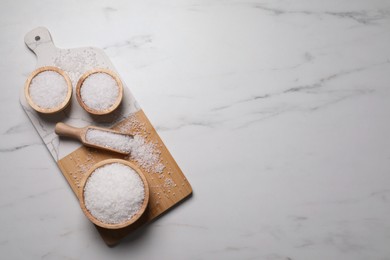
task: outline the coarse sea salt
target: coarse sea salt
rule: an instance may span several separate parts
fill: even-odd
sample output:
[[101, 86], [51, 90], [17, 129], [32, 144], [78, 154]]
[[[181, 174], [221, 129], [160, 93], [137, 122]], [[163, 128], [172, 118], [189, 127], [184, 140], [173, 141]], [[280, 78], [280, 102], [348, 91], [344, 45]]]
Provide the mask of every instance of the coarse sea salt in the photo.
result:
[[92, 144], [98, 145], [117, 150], [118, 151], [126, 153], [130, 153], [132, 151], [133, 143], [133, 139], [132, 137], [128, 135], [115, 133], [107, 131], [95, 129], [88, 129], [86, 133], [86, 141]]
[[88, 179], [84, 189], [84, 199], [87, 210], [97, 219], [104, 223], [111, 224], [117, 224], [122, 223], [132, 218], [140, 209], [145, 198], [145, 188], [141, 178], [133, 169], [128, 166], [118, 163], [113, 163], [101, 167], [95, 170]]
[[139, 135], [135, 135], [133, 139], [130, 135], [114, 133], [107, 131], [96, 129], [88, 129], [86, 133], [86, 141], [89, 143], [113, 149], [122, 152], [130, 154], [130, 158], [137, 162], [139, 166], [148, 172], [157, 173], [161, 173], [165, 170], [165, 165], [160, 162], [160, 157], [161, 151], [158, 149], [156, 144], [151, 142], [147, 142], [143, 137]]
[[[156, 144], [151, 142], [146, 142], [145, 138], [139, 135], [135, 135], [132, 142], [132, 146], [130, 154], [130, 158], [136, 161], [142, 168], [148, 172], [152, 172], [161, 173], [165, 167], [152, 167], [159, 163], [161, 151], [156, 148]], [[155, 171], [158, 170], [159, 172]]]
[[145, 123], [140, 121], [133, 113], [123, 122], [118, 126], [119, 131], [126, 133], [130, 133], [134, 134], [133, 147], [129, 157], [136, 162], [141, 168], [149, 173], [156, 173], [161, 174], [166, 167], [161, 158], [161, 150], [160, 150], [157, 142], [147, 141], [148, 136], [150, 136], [150, 131], [146, 127]]
[[100, 111], [108, 109], [114, 105], [118, 97], [119, 93], [119, 87], [116, 81], [109, 74], [103, 73], [94, 73], [86, 78], [81, 86], [80, 92], [81, 98], [86, 105], [92, 109]]
[[63, 76], [58, 73], [54, 71], [43, 71], [35, 76], [32, 80], [29, 87], [29, 94], [33, 102], [38, 106], [45, 109], [55, 108], [59, 106], [63, 103], [66, 98], [68, 92], [68, 88], [67, 83]]

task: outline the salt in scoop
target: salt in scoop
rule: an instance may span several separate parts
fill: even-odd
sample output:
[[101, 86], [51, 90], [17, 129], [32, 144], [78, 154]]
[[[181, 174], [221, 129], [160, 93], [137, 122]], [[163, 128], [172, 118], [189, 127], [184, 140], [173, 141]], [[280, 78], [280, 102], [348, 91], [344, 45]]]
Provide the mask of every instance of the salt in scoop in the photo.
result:
[[126, 134], [113, 130], [100, 127], [92, 126], [87, 126], [83, 128], [78, 128], [70, 126], [61, 122], [58, 122], [55, 127], [55, 132], [57, 135], [70, 137], [81, 141], [84, 145], [89, 147], [101, 149], [118, 153], [126, 155], [130, 153], [132, 148], [133, 142], [133, 135]]

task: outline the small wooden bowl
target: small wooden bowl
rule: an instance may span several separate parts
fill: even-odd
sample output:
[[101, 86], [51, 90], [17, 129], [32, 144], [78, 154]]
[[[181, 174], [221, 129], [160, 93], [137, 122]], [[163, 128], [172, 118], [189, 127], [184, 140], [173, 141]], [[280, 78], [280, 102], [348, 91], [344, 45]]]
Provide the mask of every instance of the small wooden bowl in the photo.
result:
[[[110, 70], [106, 69], [93, 69], [95, 70], [88, 71], [81, 76], [77, 84], [76, 89], [76, 94], [77, 100], [81, 107], [88, 112], [95, 115], [103, 115], [108, 114], [114, 111], [120, 104], [122, 100], [123, 96], [123, 86], [122, 82], [119, 77], [116, 73]], [[113, 78], [116, 82], [119, 89], [118, 94], [117, 100], [114, 103], [110, 108], [103, 110], [96, 110], [86, 105], [82, 99], [81, 94], [81, 89], [84, 82], [90, 75], [94, 74], [97, 73], [103, 73], [107, 74]]]
[[[72, 84], [70, 79], [68, 75], [62, 70], [56, 67], [50, 66], [44, 66], [46, 67], [41, 67], [32, 72], [26, 81], [25, 86], [25, 96], [28, 103], [32, 108], [38, 112], [45, 114], [52, 114], [61, 111], [66, 108], [70, 101], [72, 94]], [[56, 72], [62, 76], [65, 80], [67, 84], [68, 87], [67, 94], [64, 100], [59, 106], [51, 108], [43, 108], [34, 103], [34, 102], [31, 97], [29, 92], [29, 88], [32, 81], [39, 73], [43, 72], [45, 71], [52, 71]]]
[[[149, 200], [149, 186], [147, 181], [145, 177], [141, 171], [139, 167], [132, 163], [121, 159], [107, 159], [96, 164], [90, 169], [81, 183], [80, 193], [79, 196], [80, 200], [80, 205], [84, 213], [88, 218], [92, 222], [96, 225], [108, 229], [118, 229], [126, 227], [132, 224], [138, 220], [146, 210]], [[145, 194], [143, 203], [139, 211], [128, 220], [124, 222], [115, 224], [111, 224], [105, 223], [95, 218], [88, 210], [85, 205], [84, 190], [88, 179], [92, 174], [95, 170], [105, 165], [111, 164], [113, 163], [118, 163], [123, 164], [131, 168], [136, 171], [142, 180], [144, 187]]]

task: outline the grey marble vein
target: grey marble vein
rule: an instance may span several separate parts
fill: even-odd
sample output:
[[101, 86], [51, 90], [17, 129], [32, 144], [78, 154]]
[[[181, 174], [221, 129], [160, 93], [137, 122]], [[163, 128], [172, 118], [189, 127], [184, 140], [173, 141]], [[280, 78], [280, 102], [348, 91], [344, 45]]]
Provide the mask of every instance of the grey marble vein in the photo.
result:
[[272, 14], [277, 16], [282, 15], [308, 15], [313, 16], [311, 15], [317, 16], [321, 15], [330, 16], [342, 19], [346, 19], [351, 20], [364, 25], [371, 24], [378, 20], [382, 20], [390, 18], [390, 9], [386, 9], [384, 10], [380, 9], [367, 11], [366, 10], [354, 11], [323, 11], [301, 10], [294, 10], [274, 7], [270, 7], [264, 4], [260, 4], [256, 3], [253, 7]]
[[7, 147], [0, 147], [0, 152], [2, 153], [13, 152], [27, 148], [29, 148], [35, 146], [40, 146], [43, 144], [39, 143], [32, 143], [28, 144], [24, 144], [15, 146]]
[[[365, 260], [390, 260], [390, 137], [390, 65], [390, 2], [386, 0], [331, 0], [327, 1], [279, 0], [140, 1], [37, 1], [4, 0], [0, 12], [2, 34], [0, 71], [2, 75], [0, 149], [0, 238], [1, 258], [8, 259], [163, 259]], [[124, 110], [110, 117], [95, 119], [85, 114], [74, 99], [70, 107], [54, 118], [37, 115], [25, 103], [22, 109], [17, 101], [26, 79], [34, 67], [53, 64], [66, 70], [75, 85], [83, 71], [97, 66], [117, 68], [129, 91], [127, 98], [133, 93], [193, 187], [194, 193], [190, 199], [127, 238], [115, 248], [106, 247], [90, 222], [84, 217], [77, 200], [52, 158], [58, 160], [81, 144], [57, 138], [52, 131], [57, 119], [81, 127], [96, 122], [102, 126], [110, 126], [128, 114]], [[67, 49], [53, 50], [54, 57], [46, 57], [35, 64], [36, 59], [23, 44], [23, 35], [36, 26], [46, 26], [52, 34], [55, 45], [64, 48], [91, 45], [103, 49], [113, 64], [96, 52], [96, 48], [84, 48], [73, 54]], [[132, 112], [141, 108], [131, 97]], [[36, 42], [30, 37], [27, 42], [38, 52]], [[30, 117], [39, 133], [32, 130]]]

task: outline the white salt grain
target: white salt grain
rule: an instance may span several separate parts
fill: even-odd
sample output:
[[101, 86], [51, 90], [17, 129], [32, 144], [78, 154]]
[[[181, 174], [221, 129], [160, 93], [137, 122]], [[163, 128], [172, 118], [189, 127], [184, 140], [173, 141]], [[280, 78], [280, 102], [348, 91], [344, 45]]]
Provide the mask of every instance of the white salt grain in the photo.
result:
[[150, 173], [163, 173], [165, 166], [161, 160], [161, 151], [158, 147], [163, 147], [156, 142], [148, 142], [146, 137], [150, 136], [150, 131], [147, 130], [145, 123], [138, 120], [134, 113], [126, 119], [126, 121], [119, 126], [119, 131], [127, 133], [134, 133], [134, 138], [130, 155], [130, 159], [136, 161], [139, 166], [146, 171]]
[[114, 163], [112, 164], [106, 165], [95, 170], [88, 179], [84, 191], [84, 197], [85, 205], [89, 212], [96, 218], [104, 223], [113, 224], [122, 223], [132, 218], [140, 209], [143, 203], [145, 195], [145, 188], [139, 175], [131, 168], [125, 165], [118, 163]]
[[81, 97], [84, 103], [89, 107], [95, 110], [101, 111], [108, 109], [113, 106], [118, 97], [119, 93], [119, 87], [114, 79], [109, 75], [105, 73], [94, 73], [85, 79], [81, 87], [80, 91]]
[[38, 106], [45, 109], [55, 108], [61, 105], [65, 100], [68, 92], [68, 88], [67, 83], [63, 76], [58, 73], [54, 71], [43, 71], [35, 76], [32, 80], [29, 87], [29, 94], [33, 102]]
[[89, 143], [113, 149], [122, 152], [126, 153], [130, 153], [130, 158], [136, 161], [140, 167], [148, 172], [161, 173], [165, 170], [165, 165], [160, 162], [160, 157], [161, 151], [157, 148], [155, 143], [150, 142], [146, 142], [145, 138], [139, 135], [135, 135], [133, 138], [128, 135], [124, 134], [120, 134], [114, 133], [107, 131], [95, 129], [88, 129], [86, 133], [86, 141]]
[[[134, 160], [144, 169], [148, 172], [154, 171], [153, 166], [157, 163], [158, 163], [160, 156], [160, 151], [156, 149], [156, 144], [152, 143], [148, 143], [144, 138], [138, 135], [135, 135], [132, 144], [132, 146], [130, 154], [130, 158]], [[164, 169], [160, 167], [158, 170], [162, 170]]]
[[109, 148], [117, 150], [122, 152], [129, 153], [131, 152], [133, 145], [133, 138], [128, 135], [122, 134], [112, 133], [112, 132], [95, 129], [88, 129], [86, 133], [86, 141], [92, 144], [98, 145]]
[[[154, 172], [158, 173], [162, 173], [164, 171], [165, 167], [165, 166], [164, 164], [160, 162], [160, 164], [159, 162], [156, 166], [155, 164], [154, 171]], [[168, 174], [170, 174], [169, 172]]]

